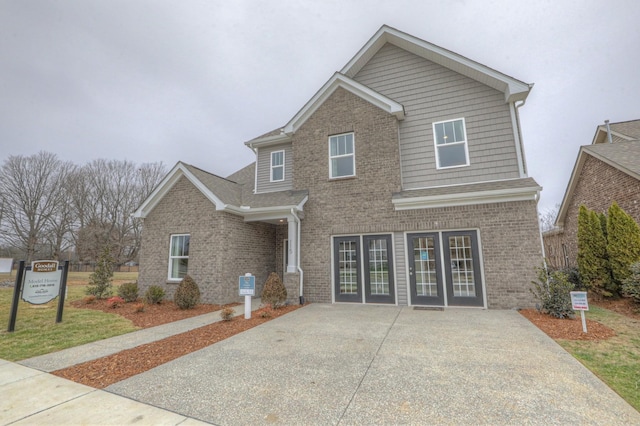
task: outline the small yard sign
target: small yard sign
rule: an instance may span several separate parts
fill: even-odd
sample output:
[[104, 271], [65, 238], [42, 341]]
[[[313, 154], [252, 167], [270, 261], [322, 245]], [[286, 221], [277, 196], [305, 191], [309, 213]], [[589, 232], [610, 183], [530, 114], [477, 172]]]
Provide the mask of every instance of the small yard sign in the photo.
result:
[[33, 304], [45, 304], [57, 297], [59, 293], [62, 271], [58, 269], [58, 262], [52, 260], [48, 261], [32, 261], [31, 270], [25, 270], [24, 287], [22, 293], [22, 299], [27, 302]]
[[255, 277], [251, 273], [247, 273], [243, 276], [239, 276], [239, 295], [245, 297], [245, 319], [251, 319], [251, 297], [255, 295]]
[[587, 292], [579, 291], [572, 291], [570, 293], [572, 304], [573, 310], [578, 310], [581, 314], [582, 325], [584, 333], [587, 333], [587, 329], [585, 316], [584, 311], [589, 310], [588, 303]]

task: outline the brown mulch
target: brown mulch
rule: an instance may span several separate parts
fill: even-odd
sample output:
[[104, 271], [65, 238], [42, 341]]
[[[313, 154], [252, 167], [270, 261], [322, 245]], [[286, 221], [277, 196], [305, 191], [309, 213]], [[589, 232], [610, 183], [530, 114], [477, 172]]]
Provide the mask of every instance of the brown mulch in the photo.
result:
[[519, 311], [524, 316], [552, 339], [580, 340], [596, 340], [607, 339], [616, 335], [615, 331], [608, 327], [598, 322], [592, 320], [586, 319], [587, 333], [583, 333], [581, 317], [579, 313], [572, 319], [561, 319], [553, 317], [550, 315], [541, 313], [535, 309], [524, 309]]
[[[52, 374], [83, 384], [100, 389], [122, 380], [149, 370], [155, 367], [230, 337], [297, 309], [303, 305], [291, 305], [279, 309], [263, 308], [253, 312], [251, 318], [247, 320], [241, 315], [229, 321], [218, 322], [154, 342], [123, 351], [95, 360], [52, 372]], [[80, 302], [79, 307], [102, 310], [138, 320], [138, 325], [145, 328], [221, 309], [219, 305], [201, 305], [189, 310], [181, 310], [171, 303], [165, 302], [159, 305], [146, 306], [144, 312], [134, 312], [133, 308], [127, 304], [123, 307], [113, 309], [106, 307], [106, 301], [103, 309], [93, 304], [85, 305]]]
[[609, 300], [603, 300], [593, 301], [592, 303], [600, 307], [626, 316], [640, 321], [640, 306], [634, 302], [631, 298], [619, 298], [621, 299]]
[[76, 308], [99, 310], [104, 312], [117, 314], [130, 320], [136, 327], [147, 328], [172, 322], [220, 310], [228, 306], [236, 306], [240, 303], [232, 303], [227, 305], [207, 304], [200, 304], [191, 309], [183, 310], [177, 307], [173, 302], [164, 300], [161, 304], [154, 304], [150, 305], [145, 303], [143, 312], [136, 312], [135, 303], [127, 303], [123, 306], [114, 309], [107, 306], [107, 299], [97, 299], [90, 303], [86, 303], [82, 300], [71, 302], [71, 305]]

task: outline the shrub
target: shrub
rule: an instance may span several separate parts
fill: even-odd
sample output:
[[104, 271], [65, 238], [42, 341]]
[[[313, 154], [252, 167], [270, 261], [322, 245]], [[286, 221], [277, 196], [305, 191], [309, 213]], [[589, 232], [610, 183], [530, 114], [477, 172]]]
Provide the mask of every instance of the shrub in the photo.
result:
[[235, 313], [235, 311], [234, 309], [230, 307], [226, 307], [220, 311], [220, 315], [223, 321], [231, 321]]
[[145, 306], [143, 302], [138, 302], [133, 305], [134, 311], [134, 312], [139, 313], [144, 312], [145, 308]]
[[147, 290], [145, 294], [145, 300], [150, 304], [157, 304], [161, 303], [165, 296], [165, 291], [161, 287], [156, 285], [151, 285]]
[[136, 282], [132, 282], [128, 283], [124, 283], [118, 287], [117, 294], [127, 302], [134, 302], [138, 299], [139, 293], [138, 286]]
[[607, 225], [608, 244], [607, 249], [613, 278], [617, 284], [622, 284], [631, 275], [630, 264], [640, 261], [640, 226], [623, 210], [614, 202], [609, 209]]
[[118, 296], [114, 296], [116, 297], [112, 297], [107, 300], [107, 307], [114, 309], [121, 306], [125, 303], [124, 299]]
[[96, 296], [96, 298], [101, 299], [106, 298], [112, 294], [112, 282], [114, 261], [111, 255], [109, 246], [105, 246], [100, 255], [95, 272], [90, 275], [89, 280], [89, 284], [86, 290], [86, 294]]
[[190, 309], [194, 307], [199, 303], [200, 299], [200, 292], [198, 287], [195, 281], [187, 274], [180, 283], [174, 295], [174, 301], [177, 306], [181, 309]]
[[534, 296], [540, 301], [540, 305], [536, 308], [541, 312], [557, 318], [574, 318], [574, 313], [571, 301], [570, 293], [573, 289], [574, 285], [568, 281], [567, 274], [563, 272], [557, 271], [549, 272], [543, 268], [538, 268], [538, 281], [532, 281], [533, 289], [530, 289]]
[[622, 290], [623, 294], [627, 297], [630, 297], [636, 303], [640, 303], [640, 262], [634, 262], [630, 267], [631, 275], [623, 281]]
[[83, 303], [86, 304], [91, 304], [95, 302], [96, 298], [94, 295], [88, 295], [83, 298]]
[[263, 303], [272, 305], [271, 306], [275, 309], [284, 305], [286, 301], [287, 297], [287, 291], [278, 274], [273, 271], [269, 276], [264, 286], [261, 297]]
[[582, 282], [586, 287], [595, 293], [602, 296], [613, 296], [616, 292], [616, 288], [612, 284], [607, 255], [607, 243], [603, 232], [601, 218], [596, 212], [588, 210], [583, 204], [579, 207], [578, 222], [578, 250], [577, 261]]

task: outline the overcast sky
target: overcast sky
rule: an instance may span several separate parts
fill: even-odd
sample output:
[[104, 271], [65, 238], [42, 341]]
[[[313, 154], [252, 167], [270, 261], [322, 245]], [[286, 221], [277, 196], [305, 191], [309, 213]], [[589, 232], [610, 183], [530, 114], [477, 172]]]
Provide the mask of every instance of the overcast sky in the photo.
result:
[[455, 52], [535, 86], [520, 111], [529, 174], [544, 187], [539, 208], [548, 209], [561, 201], [580, 146], [591, 143], [597, 126], [609, 118], [613, 123], [640, 118], [640, 4], [637, 0], [577, 1], [419, 1], [280, 0], [264, 1], [175, 0], [171, 1], [113, 0], [0, 0], [0, 162], [10, 155], [32, 155], [43, 149], [80, 165], [98, 158], [126, 160], [142, 163], [162, 161], [169, 168], [181, 160], [224, 177], [254, 160], [252, 152], [242, 143], [285, 124], [336, 71], [340, 70], [384, 23], [388, 25]]

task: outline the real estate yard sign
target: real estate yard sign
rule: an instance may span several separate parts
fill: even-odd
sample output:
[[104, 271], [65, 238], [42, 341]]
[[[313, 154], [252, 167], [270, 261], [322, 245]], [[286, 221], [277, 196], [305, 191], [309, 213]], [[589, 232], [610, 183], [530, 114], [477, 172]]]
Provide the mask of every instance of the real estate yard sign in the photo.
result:
[[45, 304], [59, 296], [56, 323], [62, 322], [62, 318], [66, 285], [68, 266], [69, 262], [67, 260], [61, 269], [58, 261], [52, 260], [33, 261], [30, 267], [25, 267], [25, 262], [21, 261], [19, 266], [15, 284], [8, 331], [12, 333], [15, 329], [15, 324], [20, 295], [25, 302], [36, 305]]

